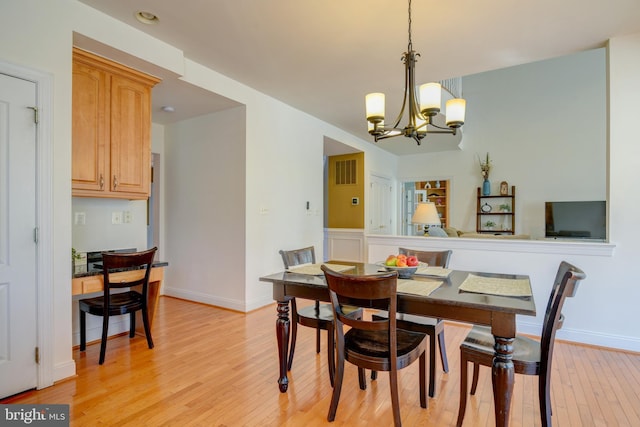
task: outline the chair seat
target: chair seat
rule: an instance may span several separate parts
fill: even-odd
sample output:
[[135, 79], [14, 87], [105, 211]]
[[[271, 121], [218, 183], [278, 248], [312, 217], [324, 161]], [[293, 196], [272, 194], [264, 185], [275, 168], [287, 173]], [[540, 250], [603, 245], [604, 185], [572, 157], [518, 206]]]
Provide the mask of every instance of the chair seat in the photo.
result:
[[[315, 306], [311, 305], [300, 308], [297, 309], [298, 319], [298, 323], [310, 327], [319, 327], [323, 329], [328, 329], [328, 325], [333, 322], [333, 313], [331, 305], [323, 303], [319, 305], [319, 310], [316, 310]], [[343, 310], [345, 314], [353, 316], [353, 315], [362, 314], [362, 308], [351, 306], [343, 306]]]
[[[444, 322], [440, 319], [407, 314], [403, 313], [397, 313], [396, 318], [396, 325], [398, 330], [412, 331], [429, 335], [429, 397], [435, 397], [435, 379], [436, 375], [435, 371], [436, 355], [436, 336], [440, 347], [440, 353], [443, 370], [446, 374], [449, 370], [444, 341]], [[371, 316], [375, 320], [379, 320], [388, 318], [388, 311], [379, 310]], [[371, 380], [377, 379], [377, 372], [371, 371]]]
[[333, 322], [333, 313], [330, 304], [320, 304], [318, 310], [316, 310], [315, 305], [311, 305], [303, 307], [297, 309], [298, 323], [310, 327], [319, 327], [323, 329], [328, 329], [327, 326]]
[[[515, 372], [522, 374], [534, 374], [538, 372], [541, 358], [541, 351], [540, 342], [525, 336], [517, 335], [513, 344], [513, 360]], [[461, 345], [461, 350], [466, 352], [473, 353], [475, 360], [481, 357], [484, 359], [480, 364], [491, 367], [494, 353], [494, 337], [489, 327], [479, 326], [474, 326]]]
[[[354, 352], [367, 357], [378, 358], [389, 358], [389, 341], [387, 331], [372, 331], [357, 329], [351, 329], [344, 334], [345, 342], [345, 347], [347, 351], [347, 360], [350, 353]], [[398, 357], [404, 356], [419, 347], [421, 342], [425, 339], [425, 334], [402, 330], [397, 330], [397, 353]]]
[[[126, 314], [142, 309], [143, 304], [142, 295], [134, 291], [129, 291], [121, 293], [112, 294], [110, 299], [109, 316]], [[104, 297], [97, 297], [79, 300], [79, 304], [80, 310], [87, 312], [93, 315], [102, 316], [104, 311]]]

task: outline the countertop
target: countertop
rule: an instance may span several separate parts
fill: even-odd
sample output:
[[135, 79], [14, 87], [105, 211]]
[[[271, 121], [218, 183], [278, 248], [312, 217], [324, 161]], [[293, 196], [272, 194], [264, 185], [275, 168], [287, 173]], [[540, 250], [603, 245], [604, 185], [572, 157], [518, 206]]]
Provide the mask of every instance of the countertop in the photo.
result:
[[[94, 268], [90, 268], [85, 272], [73, 273], [72, 279], [92, 276], [102, 275], [104, 270], [100, 269]], [[152, 268], [160, 267], [164, 267], [168, 266], [168, 262], [162, 261], [153, 261]], [[129, 269], [121, 269], [120, 271], [125, 271]]]

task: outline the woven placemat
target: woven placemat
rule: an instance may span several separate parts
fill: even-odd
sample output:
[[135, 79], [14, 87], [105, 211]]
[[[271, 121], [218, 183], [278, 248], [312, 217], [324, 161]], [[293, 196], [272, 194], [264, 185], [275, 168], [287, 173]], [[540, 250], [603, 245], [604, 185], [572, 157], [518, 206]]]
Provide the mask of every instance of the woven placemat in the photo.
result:
[[397, 292], [412, 294], [423, 296], [428, 296], [439, 287], [442, 285], [443, 281], [422, 281], [406, 279], [399, 279], [397, 282]]
[[448, 277], [452, 270], [441, 267], [433, 266], [429, 267], [419, 267], [415, 274], [420, 275], [438, 277]]
[[527, 297], [532, 295], [530, 283], [528, 279], [512, 279], [478, 276], [470, 273], [459, 288], [459, 291], [503, 296], [522, 297]]
[[303, 264], [291, 267], [287, 269], [288, 272], [300, 274], [313, 275], [323, 275], [324, 273], [321, 269], [321, 265], [325, 265], [332, 270], [338, 272], [343, 272], [355, 268], [355, 266], [334, 264], [328, 263], [322, 264]]

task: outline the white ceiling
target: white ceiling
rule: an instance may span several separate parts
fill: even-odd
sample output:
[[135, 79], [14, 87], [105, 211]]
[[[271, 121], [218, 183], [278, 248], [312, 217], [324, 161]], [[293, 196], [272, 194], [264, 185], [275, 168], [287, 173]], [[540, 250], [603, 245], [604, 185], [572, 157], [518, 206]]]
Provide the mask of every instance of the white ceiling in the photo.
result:
[[[80, 0], [80, 1], [184, 51], [185, 56], [193, 60], [366, 140], [370, 140], [364, 115], [364, 95], [370, 92], [385, 92], [387, 100], [387, 113], [391, 119], [400, 111], [404, 81], [404, 72], [401, 56], [407, 49], [408, 28], [407, 2], [402, 0], [329, 0], [312, 2], [301, 0]], [[413, 49], [422, 54], [416, 67], [416, 82], [420, 83], [467, 75], [564, 55], [603, 46], [612, 37], [640, 32], [640, 0], [588, 1], [584, 0], [482, 0], [451, 1], [413, 0], [412, 31]], [[182, 82], [165, 80], [154, 91], [154, 122], [168, 123], [238, 105], [228, 99], [214, 96]], [[400, 154], [448, 149], [449, 145], [435, 140], [433, 135], [426, 138], [419, 147], [409, 138], [394, 138], [382, 145], [384, 149]], [[155, 13], [161, 21], [156, 25], [142, 25], [133, 16], [138, 10]], [[158, 108], [163, 105], [173, 105], [177, 110], [174, 114], [162, 113]]]

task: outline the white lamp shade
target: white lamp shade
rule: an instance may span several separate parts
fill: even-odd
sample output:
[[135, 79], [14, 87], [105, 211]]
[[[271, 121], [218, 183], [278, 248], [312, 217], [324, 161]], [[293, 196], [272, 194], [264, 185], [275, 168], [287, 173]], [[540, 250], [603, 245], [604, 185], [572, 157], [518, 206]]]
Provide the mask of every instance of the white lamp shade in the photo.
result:
[[428, 83], [420, 86], [419, 92], [420, 112], [429, 111], [438, 112], [441, 107], [441, 93], [442, 95], [441, 85], [438, 83]]
[[412, 219], [412, 223], [416, 224], [431, 225], [440, 225], [441, 223], [435, 204], [431, 202], [424, 203], [418, 203], [417, 207], [413, 215]]
[[371, 93], [366, 95], [365, 99], [366, 109], [366, 117], [368, 121], [380, 121], [384, 120], [385, 112], [385, 95], [382, 93]]
[[459, 98], [455, 98], [447, 101], [446, 106], [446, 122], [447, 126], [454, 127], [459, 127], [463, 125], [465, 120], [466, 100]]

